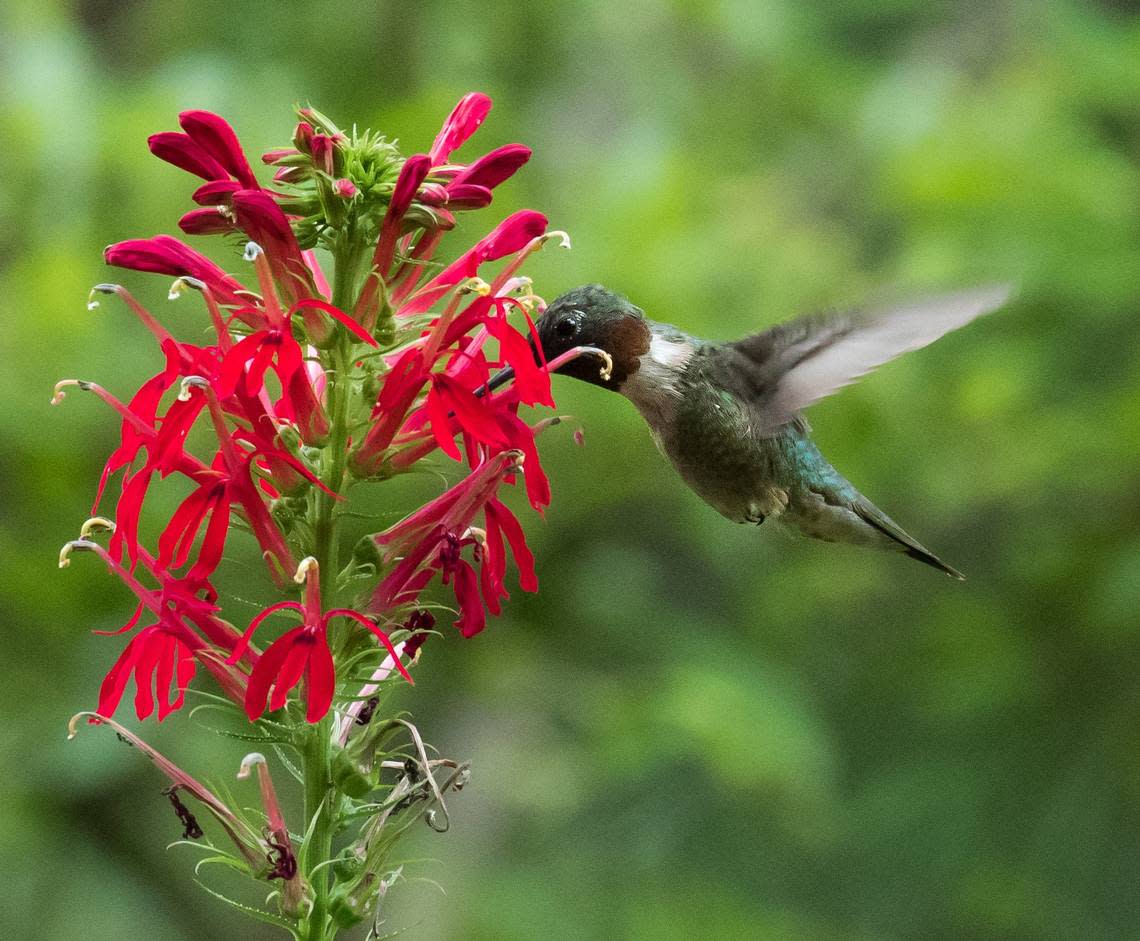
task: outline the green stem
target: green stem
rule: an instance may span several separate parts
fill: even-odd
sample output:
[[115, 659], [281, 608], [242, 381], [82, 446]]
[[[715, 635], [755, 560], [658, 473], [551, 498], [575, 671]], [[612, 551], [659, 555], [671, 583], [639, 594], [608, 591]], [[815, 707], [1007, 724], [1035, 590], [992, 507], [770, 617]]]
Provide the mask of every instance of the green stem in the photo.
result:
[[[313, 554], [319, 565], [322, 604], [326, 609], [335, 605], [338, 570], [338, 502], [345, 482], [348, 444], [348, 419], [351, 391], [349, 380], [351, 342], [345, 332], [338, 328], [338, 336], [329, 353], [327, 389], [327, 406], [330, 422], [329, 442], [324, 453], [322, 480], [331, 493], [316, 489]], [[330, 867], [324, 864], [331, 858], [333, 829], [338, 813], [338, 798], [331, 781], [331, 718], [327, 716], [309, 729], [303, 749], [304, 805], [306, 825], [312, 828], [304, 849], [304, 860], [313, 895], [312, 910], [305, 923], [305, 941], [329, 941], [337, 929], [328, 916], [330, 881]], [[336, 256], [332, 302], [342, 309], [348, 309], [354, 293], [360, 250], [350, 239]]]
[[333, 934], [325, 932], [328, 928], [329, 866], [324, 866], [314, 873], [313, 869], [331, 857], [333, 812], [329, 744], [331, 732], [328, 717], [312, 727], [303, 754], [304, 792], [304, 807], [306, 823], [311, 826], [311, 833], [305, 847], [305, 862], [313, 894], [313, 904], [307, 923], [306, 941], [327, 941]]

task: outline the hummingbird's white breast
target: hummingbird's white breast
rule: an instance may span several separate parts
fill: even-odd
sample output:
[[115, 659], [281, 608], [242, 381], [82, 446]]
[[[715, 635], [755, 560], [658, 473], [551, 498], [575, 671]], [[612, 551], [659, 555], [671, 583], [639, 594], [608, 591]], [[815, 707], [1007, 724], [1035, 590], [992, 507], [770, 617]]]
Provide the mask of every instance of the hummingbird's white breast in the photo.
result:
[[633, 403], [646, 421], [657, 445], [665, 453], [666, 447], [663, 438], [673, 426], [675, 410], [681, 396], [680, 380], [697, 347], [692, 340], [681, 336], [667, 337], [655, 331], [651, 337], [649, 350], [639, 358], [639, 368], [623, 382], [618, 391]]

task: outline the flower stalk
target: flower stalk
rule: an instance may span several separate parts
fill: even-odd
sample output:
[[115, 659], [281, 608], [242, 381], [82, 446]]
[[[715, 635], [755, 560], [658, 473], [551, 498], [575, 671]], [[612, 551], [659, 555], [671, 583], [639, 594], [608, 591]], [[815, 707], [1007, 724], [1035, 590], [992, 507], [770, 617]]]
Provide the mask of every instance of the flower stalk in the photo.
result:
[[[473, 92], [457, 104], [427, 152], [404, 158], [388, 139], [370, 131], [346, 133], [316, 109], [301, 108], [291, 144], [263, 156], [275, 169], [273, 189], [261, 186], [233, 130], [221, 117], [200, 110], [180, 114], [180, 129], [149, 138], [155, 156], [201, 179], [179, 224], [187, 235], [235, 235], [244, 251], [224, 267], [170, 235], [110, 245], [104, 257], [113, 266], [174, 277], [170, 300], [194, 288], [213, 339], [204, 347], [178, 338], [131, 292], [114, 282], [95, 285], [88, 304], [115, 297], [159, 346], [164, 366], [128, 398], [87, 380], [61, 380], [53, 404], [72, 387], [95, 393], [120, 420], [120, 444], [106, 461], [95, 503], [114, 501], [114, 511], [92, 517], [60, 554], [61, 568], [80, 550], [95, 554], [137, 600], [136, 612], [115, 632], [127, 643], [105, 677], [90, 723], [111, 725], [165, 773], [184, 842], [205, 841], [215, 861], [269, 886], [273, 909], [237, 908], [304, 941], [331, 941], [341, 930], [370, 918], [377, 935], [385, 897], [403, 870], [392, 856], [398, 836], [418, 820], [443, 833], [450, 821], [443, 794], [466, 783], [466, 764], [431, 756], [414, 724], [382, 715], [394, 685], [410, 684], [443, 598], [454, 597], [454, 628], [465, 638], [480, 634], [508, 597], [505, 574], [513, 557], [522, 590], [537, 590], [536, 562], [505, 492], [517, 483], [536, 512], [551, 500], [534, 439], [547, 423], [520, 418], [520, 406], [552, 406], [548, 369], [533, 359], [529, 309], [541, 304], [517, 269], [548, 239], [545, 215], [528, 209], [506, 217], [476, 244], [438, 264], [457, 213], [480, 209], [531, 156], [522, 144], [507, 145], [463, 165], [454, 155], [489, 114], [490, 98]], [[249, 725], [245, 738], [271, 745], [300, 769], [299, 810], [291, 828], [289, 795], [279, 795], [265, 754], [246, 755], [238, 779], [257, 777], [263, 817], [235, 809], [113, 719], [133, 681], [136, 716], [165, 718], [192, 697]], [[341, 564], [342, 524], [355, 484], [377, 485], [428, 460], [454, 480], [444, 492], [382, 531], [361, 537], [350, 559]], [[228, 622], [213, 577], [243, 539], [262, 556], [272, 600], [242, 627]], [[174, 477], [191, 491], [160, 526], [156, 547], [147, 544], [154, 495]], [[233, 848], [218, 846], [183, 798], [202, 802]], [[482, 396], [490, 373], [507, 368], [517, 379], [513, 388]], [[321, 269], [317, 250], [332, 256], [331, 278]], [[204, 454], [195, 428], [214, 438]], [[484, 274], [483, 266], [503, 260], [499, 274]], [[216, 692], [198, 686], [198, 667]]]

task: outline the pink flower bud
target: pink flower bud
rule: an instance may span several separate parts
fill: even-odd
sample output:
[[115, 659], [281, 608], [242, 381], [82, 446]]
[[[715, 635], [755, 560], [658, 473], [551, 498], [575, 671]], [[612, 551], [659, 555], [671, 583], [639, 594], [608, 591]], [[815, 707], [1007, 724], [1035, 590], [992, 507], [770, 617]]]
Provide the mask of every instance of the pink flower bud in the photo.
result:
[[207, 180], [227, 180], [229, 176], [226, 168], [188, 135], [176, 132], [162, 132], [148, 137], [148, 147], [154, 155], [171, 164]]
[[210, 112], [193, 110], [179, 114], [179, 122], [186, 134], [230, 174], [248, 188], [257, 188], [258, 184], [232, 127], [221, 117]]
[[460, 100], [444, 123], [429, 152], [433, 165], [446, 163], [452, 152], [462, 145], [478, 128], [485, 119], [491, 108], [492, 100], [483, 93], [473, 92], [466, 95]]
[[358, 190], [354, 183], [349, 179], [345, 178], [340, 178], [335, 181], [333, 185], [334, 192], [340, 197], [346, 199], [351, 199], [357, 195]]
[[453, 180], [451, 185], [468, 184], [476, 185], [492, 189], [510, 177], [529, 160], [532, 152], [527, 146], [515, 143], [503, 146], [484, 155], [459, 173]]
[[448, 206], [453, 209], [471, 210], [481, 208], [491, 203], [492, 199], [492, 193], [490, 189], [484, 186], [465, 183], [456, 184], [452, 183], [447, 188]]
[[234, 231], [236, 225], [231, 215], [223, 209], [216, 207], [193, 210], [183, 215], [179, 221], [179, 226], [184, 233], [197, 235], [212, 234], [224, 234]]
[[293, 139], [294, 144], [297, 150], [303, 153], [311, 151], [311, 141], [314, 134], [314, 130], [312, 125], [306, 121], [302, 121], [297, 124], [294, 132]]
[[335, 164], [336, 150], [333, 138], [323, 134], [314, 134], [311, 139], [309, 149], [315, 165], [326, 173], [332, 175], [335, 171]]

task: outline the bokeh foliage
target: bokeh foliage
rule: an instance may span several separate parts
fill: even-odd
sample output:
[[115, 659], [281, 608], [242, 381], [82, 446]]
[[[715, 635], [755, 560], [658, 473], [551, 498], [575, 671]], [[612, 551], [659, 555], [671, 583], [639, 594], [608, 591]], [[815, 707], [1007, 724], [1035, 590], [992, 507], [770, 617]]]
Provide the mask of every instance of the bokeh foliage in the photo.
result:
[[[85, 310], [87, 288], [106, 277], [98, 249], [115, 239], [171, 231], [189, 188], [179, 173], [148, 156], [143, 140], [188, 106], [223, 112], [255, 153], [288, 137], [290, 104], [308, 99], [339, 120], [384, 129], [421, 148], [462, 91], [483, 89], [497, 101], [480, 143], [528, 142], [537, 156], [465, 229], [474, 237], [513, 207], [538, 207], [574, 236], [573, 252], [545, 251], [528, 270], [545, 296], [593, 279], [629, 294], [652, 315], [708, 336], [735, 336], [804, 310], [906, 292], [1016, 277], [1022, 290], [1015, 304], [820, 405], [810, 415], [824, 450], [873, 499], [970, 579], [961, 586], [904, 559], [814, 544], [723, 522], [671, 476], [627, 402], [591, 387], [556, 383], [560, 406], [587, 429], [579, 450], [563, 425], [544, 442], [556, 498], [545, 522], [527, 519], [543, 585], [476, 640], [430, 643], [408, 704], [431, 742], [476, 767], [447, 838], [424, 832], [410, 853], [438, 859], [409, 865], [388, 923], [421, 938], [1047, 939], [1135, 937], [1140, 910], [1140, 382], [1140, 21], [1131, 2], [930, 3], [913, 0], [517, 4], [219, 2], [10, 0], [3, 6], [0, 204], [0, 457], [3, 644], [0, 805], [5, 937], [39, 939], [234, 937], [238, 920], [196, 893], [189, 854], [162, 848], [179, 834], [151, 768], [99, 732], [65, 743], [66, 716], [89, 705], [116, 646], [87, 632], [120, 624], [132, 602], [92, 559], [57, 573], [54, 551], [75, 533], [116, 426], [94, 400], [76, 396], [54, 411], [47, 404], [55, 378], [80, 375], [126, 391], [159, 363], [148, 337], [115, 306]], [[243, 752], [174, 720], [154, 738], [186, 764], [228, 780]], [[166, 306], [162, 283], [128, 275], [124, 280], [190, 337], [199, 321], [189, 301]], [[435, 481], [418, 479], [393, 492], [432, 493]]]

